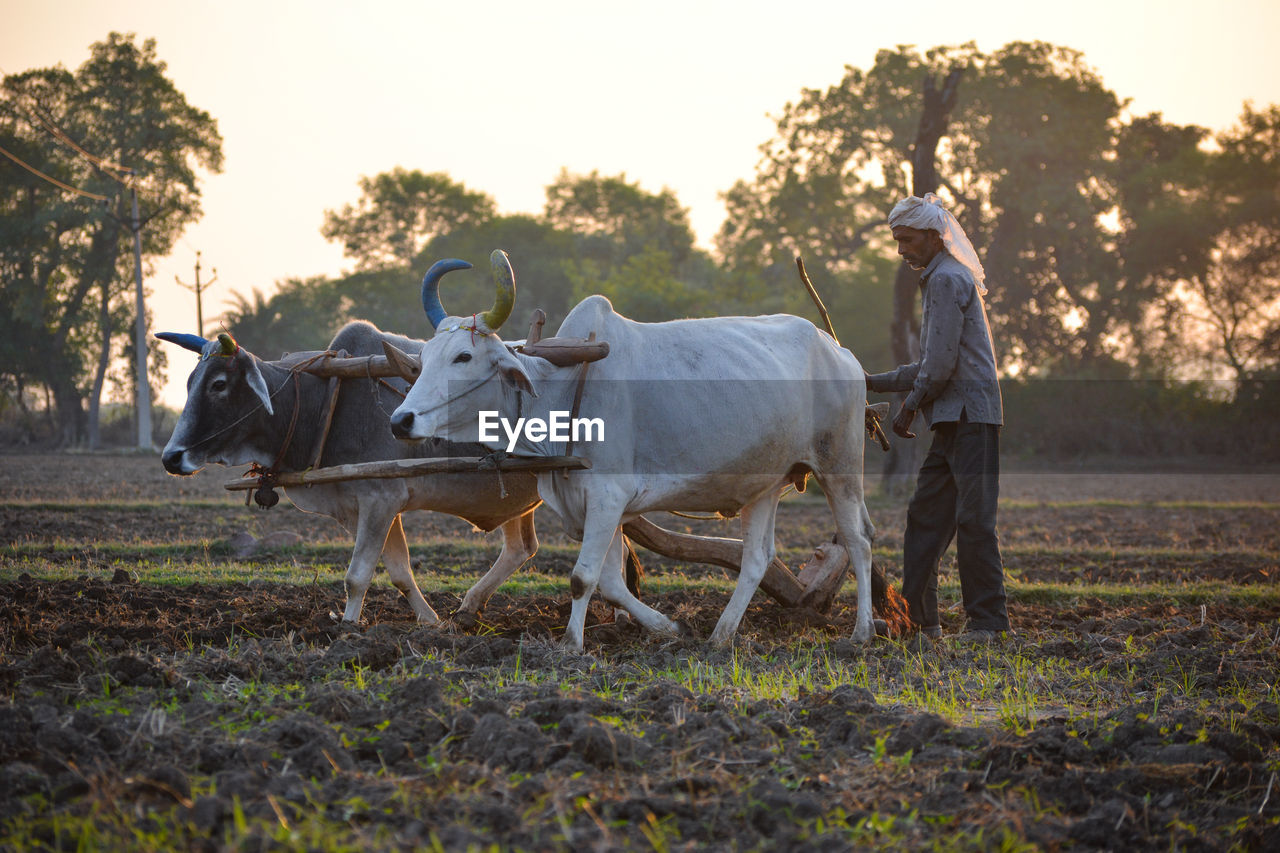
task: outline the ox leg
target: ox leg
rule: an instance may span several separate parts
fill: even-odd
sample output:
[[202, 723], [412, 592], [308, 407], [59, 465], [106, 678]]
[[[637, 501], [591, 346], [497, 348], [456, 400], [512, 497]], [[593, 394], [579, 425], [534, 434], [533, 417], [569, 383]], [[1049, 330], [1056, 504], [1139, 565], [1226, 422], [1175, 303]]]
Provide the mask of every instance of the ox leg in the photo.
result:
[[735, 589], [710, 638], [712, 644], [723, 647], [730, 644], [753, 596], [774, 556], [774, 531], [777, 506], [780, 494], [774, 493], [743, 508], [742, 513], [743, 548], [741, 566]]
[[657, 633], [677, 636], [680, 632], [678, 624], [640, 601], [629, 588], [625, 574], [624, 565], [627, 556], [628, 546], [620, 527], [611, 544], [602, 569], [599, 586], [602, 596], [608, 603], [632, 616], [643, 627]]
[[360, 505], [357, 514], [355, 544], [344, 582], [347, 598], [343, 621], [354, 623], [360, 621], [364, 598], [371, 583], [378, 559], [387, 540], [392, 521], [398, 514], [393, 512], [390, 516], [367, 505]]
[[840, 543], [848, 550], [855, 576], [857, 591], [857, 618], [852, 638], [855, 642], [866, 643], [872, 640], [875, 634], [872, 619], [871, 573], [871, 552], [874, 529], [862, 495], [861, 482], [854, 484], [843, 484], [839, 482], [820, 481], [835, 519]]
[[534, 522], [534, 510], [508, 521], [501, 526], [503, 537], [503, 548], [494, 564], [467, 592], [454, 619], [460, 624], [466, 626], [473, 624], [493, 592], [536, 553], [538, 544]]
[[[351, 563], [347, 567], [347, 577], [344, 583], [347, 589], [347, 607], [342, 614], [342, 622], [360, 622], [360, 612], [365, 608], [365, 596], [374, 577], [374, 571], [393, 523], [398, 520], [399, 512], [394, 510], [388, 512], [375, 501], [359, 501], [356, 507], [356, 546], [351, 553]], [[404, 531], [401, 527], [401, 543], [404, 539]], [[406, 561], [408, 548], [406, 543]]]
[[383, 561], [392, 582], [406, 598], [420, 623], [435, 623], [439, 621], [439, 617], [423, 596], [413, 575], [407, 542], [403, 529], [401, 515], [397, 514], [392, 522], [383, 547], [382, 554]]
[[[589, 601], [598, 584], [606, 559], [615, 559], [621, 571], [621, 553], [619, 516], [615, 515], [612, 523], [588, 520], [585, 526], [581, 548], [571, 576], [571, 611], [563, 641], [565, 646], [576, 651], [583, 651], [585, 620]], [[616, 554], [611, 554], [614, 542], [620, 542]]]

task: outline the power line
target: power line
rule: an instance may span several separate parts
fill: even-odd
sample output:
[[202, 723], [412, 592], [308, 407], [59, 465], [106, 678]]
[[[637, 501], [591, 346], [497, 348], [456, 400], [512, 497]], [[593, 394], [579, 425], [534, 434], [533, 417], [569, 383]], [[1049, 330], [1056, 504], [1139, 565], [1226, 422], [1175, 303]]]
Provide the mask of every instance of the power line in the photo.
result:
[[[34, 125], [29, 118], [33, 114], [41, 126], [57, 141], [72, 149], [101, 172], [122, 185], [132, 187], [136, 179], [136, 172], [132, 169], [97, 156], [87, 151], [60, 128], [51, 117], [47, 116], [28, 92], [18, 90], [14, 92], [14, 106], [20, 108], [28, 123]], [[10, 76], [0, 67], [0, 79]], [[127, 178], [123, 178], [114, 172], [126, 173]], [[24, 98], [28, 102], [20, 105], [19, 100]]]
[[108, 197], [77, 188], [52, 177], [30, 165], [14, 154], [0, 146], [0, 153], [7, 157], [33, 174], [56, 186], [72, 193], [99, 201], [108, 201]]
[[49, 118], [43, 114], [36, 105], [29, 105], [28, 109], [54, 138], [71, 148], [109, 177], [124, 185], [128, 186], [133, 178], [126, 180], [110, 172], [123, 172], [132, 174], [132, 170], [128, 167], [113, 163], [90, 153], [74, 141]]

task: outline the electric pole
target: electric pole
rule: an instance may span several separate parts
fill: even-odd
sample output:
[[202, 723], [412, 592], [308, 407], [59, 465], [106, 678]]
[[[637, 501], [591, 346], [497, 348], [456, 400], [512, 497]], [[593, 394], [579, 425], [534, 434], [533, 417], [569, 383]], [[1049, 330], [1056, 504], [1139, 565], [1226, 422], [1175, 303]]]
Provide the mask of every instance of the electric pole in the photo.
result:
[[131, 229], [134, 237], [136, 317], [135, 331], [136, 371], [135, 404], [137, 412], [138, 449], [149, 451], [153, 449], [152, 440], [151, 406], [147, 358], [146, 321], [143, 282], [141, 243], [141, 225], [136, 188], [136, 170], [129, 169], [132, 212]]
[[194, 285], [184, 282], [175, 274], [175, 282], [181, 286], [194, 292], [196, 297], [197, 321], [197, 334], [203, 336], [202, 295], [202, 290], [213, 284], [217, 279], [216, 268], [213, 268], [213, 278], [202, 284], [200, 276], [201, 270], [200, 258], [202, 253], [196, 250], [195, 277]]

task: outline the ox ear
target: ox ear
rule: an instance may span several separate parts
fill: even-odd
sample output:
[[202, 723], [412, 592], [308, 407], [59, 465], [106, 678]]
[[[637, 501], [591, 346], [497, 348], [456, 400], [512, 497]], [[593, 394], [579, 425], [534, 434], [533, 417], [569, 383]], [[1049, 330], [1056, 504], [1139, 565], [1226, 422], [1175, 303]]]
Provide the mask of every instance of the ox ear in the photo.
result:
[[260, 399], [269, 416], [274, 414], [271, 397], [258, 364], [258, 360], [250, 354], [245, 353], [247, 364], [245, 375], [249, 386]]
[[502, 359], [498, 367], [498, 373], [504, 383], [525, 392], [536, 398], [538, 394], [530, 378], [518, 360], [512, 357]]

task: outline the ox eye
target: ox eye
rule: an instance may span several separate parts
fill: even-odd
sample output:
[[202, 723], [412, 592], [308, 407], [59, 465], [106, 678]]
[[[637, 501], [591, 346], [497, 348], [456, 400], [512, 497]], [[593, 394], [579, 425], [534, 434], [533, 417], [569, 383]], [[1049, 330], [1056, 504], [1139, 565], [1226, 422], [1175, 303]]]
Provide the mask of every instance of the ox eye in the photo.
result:
[[225, 390], [227, 385], [226, 380], [222, 378], [219, 378], [212, 381], [210, 384], [210, 389], [216, 392], [221, 392]]
[[472, 358], [471, 353], [465, 351], [459, 353], [453, 360], [454, 364], [469, 362]]

